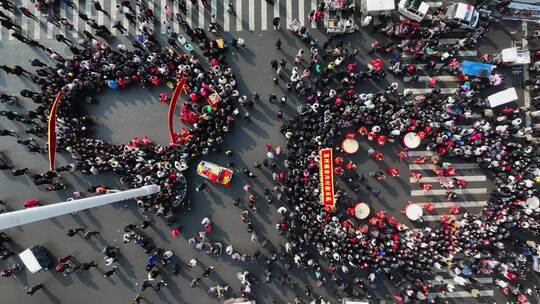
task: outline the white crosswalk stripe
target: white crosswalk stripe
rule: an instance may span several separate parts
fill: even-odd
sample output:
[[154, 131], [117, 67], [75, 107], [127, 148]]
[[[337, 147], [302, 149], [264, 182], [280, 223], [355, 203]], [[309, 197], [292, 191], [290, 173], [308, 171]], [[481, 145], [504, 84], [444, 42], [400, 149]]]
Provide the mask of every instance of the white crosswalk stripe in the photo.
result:
[[[409, 164], [409, 169], [412, 170], [427, 170], [440, 169], [440, 166], [438, 166], [434, 164]], [[451, 164], [451, 166], [450, 167], [458, 170], [469, 169], [478, 169], [479, 165], [475, 163], [457, 163], [455, 164]]]
[[[432, 196], [445, 195], [451, 190], [441, 189], [433, 189], [435, 190], [430, 190], [426, 191], [422, 190], [412, 190], [411, 192], [411, 196]], [[451, 191], [459, 195], [481, 194], [487, 194], [487, 189], [485, 188], [472, 188], [468, 189], [452, 189]]]
[[[452, 178], [462, 179], [468, 182], [481, 182], [486, 181], [486, 176], [484, 175], [474, 175], [472, 176], [452, 176]], [[426, 176], [421, 178], [420, 182], [423, 183], [437, 183], [440, 181], [440, 177], [434, 177]], [[415, 183], [416, 179], [411, 177], [410, 181]]]
[[[453, 278], [451, 279], [444, 279], [440, 281], [436, 280], [430, 280], [431, 284], [436, 285], [442, 285], [450, 283], [450, 284], [454, 284], [455, 282]], [[480, 284], [489, 284], [493, 283], [493, 278], [489, 277], [486, 277], [482, 278], [475, 278], [476, 281]]]
[[[209, 27], [209, 17], [214, 14], [224, 32], [237, 31], [267, 31], [273, 29], [272, 24], [274, 17], [279, 17], [284, 29], [293, 19], [297, 19], [303, 24], [308, 24], [307, 19], [309, 12], [316, 9], [319, 2], [318, 0], [275, 0], [272, 5], [265, 0], [231, 0], [237, 13], [234, 17], [227, 12], [229, 0], [210, 0], [210, 8], [204, 7], [201, 2], [197, 6], [190, 1], [186, 1], [186, 9], [185, 20], [190, 27], [202, 27], [206, 29]], [[100, 25], [105, 25], [115, 36], [121, 34], [112, 26], [118, 21], [126, 30], [123, 35], [140, 34], [141, 30], [138, 26], [131, 24], [122, 12], [123, 6], [117, 7], [122, 1], [116, 0], [99, 0], [102, 7], [108, 14], [94, 9], [92, 0], [72, 0], [75, 8], [69, 7], [62, 1], [58, 1], [58, 16], [65, 18], [73, 25], [73, 30], [67, 30], [63, 27], [59, 28], [42, 17], [33, 9], [29, 0], [13, 0], [17, 5], [26, 6], [42, 20], [41, 24], [29, 18], [19, 15], [14, 17], [15, 22], [21, 25], [24, 34], [29, 38], [37, 40], [44, 39], [54, 39], [55, 34], [60, 33], [69, 38], [77, 38], [82, 35], [83, 31], [94, 32], [90, 25], [79, 17], [79, 12], [87, 15], [89, 19], [93, 19]], [[184, 31], [175, 17], [170, 21], [166, 19], [165, 6], [170, 5], [173, 9], [174, 16], [178, 14], [184, 15], [177, 2], [166, 0], [142, 0], [147, 7], [152, 10], [156, 18], [155, 29], [158, 33], [164, 34], [169, 24], [175, 32]], [[0, 40], [14, 40], [7, 29], [3, 28], [0, 31]], [[141, 7], [132, 3], [132, 7], [135, 11], [128, 12], [137, 18], [141, 13]], [[313, 22], [309, 26], [314, 28], [318, 25]], [[328, 19], [328, 14], [325, 14], [325, 19]]]
[[[487, 201], [467, 201], [463, 202], [457, 201], [455, 202], [432, 202], [434, 208], [448, 208], [457, 205], [464, 208], [483, 207], [487, 205]], [[427, 203], [421, 203], [421, 205], [425, 205]]]
[[[431, 93], [433, 89], [429, 88], [411, 88], [411, 91], [413, 95], [418, 95]], [[455, 93], [457, 90], [457, 88], [440, 88], [441, 90], [440, 94], [448, 95], [451, 94]]]
[[[456, 292], [447, 292], [446, 294], [438, 293], [430, 293], [429, 296], [433, 297], [437, 296], [440, 298], [467, 298], [472, 297], [471, 293], [467, 291], [458, 291]], [[488, 296], [493, 296], [494, 294], [493, 290], [480, 290], [480, 292], [479, 296], [485, 297]]]
[[265, 1], [260, 1], [261, 5], [261, 29], [262, 31], [266, 31], [268, 28], [268, 20], [267, 16], [268, 12], [268, 3]]
[[[317, 8], [317, 0], [311, 0], [311, 11], [309, 12], [316, 10]], [[317, 27], [317, 23], [313, 20], [311, 22], [311, 28], [315, 28]]]
[[227, 9], [224, 2], [222, 2], [223, 6], [223, 11], [225, 12], [223, 16], [223, 29], [225, 32], [229, 32], [230, 30], [230, 15], [227, 11]]
[[[432, 79], [435, 79], [439, 82], [448, 82], [457, 81], [457, 76], [451, 75], [444, 75], [440, 76], [419, 76], [417, 80], [419, 82], [426, 82]], [[404, 83], [405, 82], [409, 82], [413, 79], [411, 78], [413, 77], [407, 76], [403, 78]]]
[[249, 13], [249, 31], [254, 31], [255, 29], [255, 0], [249, 0], [249, 7], [248, 5]]
[[[478, 55], [478, 51], [476, 50], [467, 50], [463, 51], [459, 51], [457, 54], [458, 57], [474, 57]], [[407, 58], [411, 58], [412, 56], [412, 54], [408, 53], [404, 53], [402, 56], [402, 57]], [[443, 55], [445, 53], [443, 52], [438, 52], [434, 54], [435, 57], [439, 57]]]

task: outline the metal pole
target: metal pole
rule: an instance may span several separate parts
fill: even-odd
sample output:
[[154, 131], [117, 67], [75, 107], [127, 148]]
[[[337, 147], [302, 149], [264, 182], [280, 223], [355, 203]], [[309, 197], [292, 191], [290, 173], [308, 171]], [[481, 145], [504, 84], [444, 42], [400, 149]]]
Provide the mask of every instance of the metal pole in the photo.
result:
[[81, 199], [49, 205], [30, 208], [2, 214], [0, 214], [0, 230], [2, 230], [27, 224], [75, 212], [105, 205], [139, 196], [146, 196], [154, 194], [160, 191], [160, 187], [157, 185], [148, 185], [139, 188]]

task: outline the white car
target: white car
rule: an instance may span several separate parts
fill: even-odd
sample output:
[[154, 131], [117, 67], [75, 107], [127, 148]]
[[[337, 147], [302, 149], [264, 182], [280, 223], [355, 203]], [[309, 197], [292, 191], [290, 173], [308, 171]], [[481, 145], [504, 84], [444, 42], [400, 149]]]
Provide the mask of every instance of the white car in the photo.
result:
[[424, 19], [430, 6], [427, 3], [420, 0], [401, 0], [398, 4], [398, 12], [402, 15], [410, 19], [415, 21], [420, 22]]

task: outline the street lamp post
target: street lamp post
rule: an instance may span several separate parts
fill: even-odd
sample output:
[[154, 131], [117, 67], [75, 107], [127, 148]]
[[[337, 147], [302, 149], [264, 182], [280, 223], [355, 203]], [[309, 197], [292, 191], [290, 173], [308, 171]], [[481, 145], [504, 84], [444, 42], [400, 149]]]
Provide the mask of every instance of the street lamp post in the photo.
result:
[[50, 205], [42, 206], [1, 214], [0, 215], [0, 230], [4, 230], [10, 228], [51, 218], [75, 212], [105, 205], [141, 196], [146, 196], [154, 194], [160, 191], [160, 187], [157, 185], [148, 185], [139, 188], [118, 192], [96, 196], [58, 203]]

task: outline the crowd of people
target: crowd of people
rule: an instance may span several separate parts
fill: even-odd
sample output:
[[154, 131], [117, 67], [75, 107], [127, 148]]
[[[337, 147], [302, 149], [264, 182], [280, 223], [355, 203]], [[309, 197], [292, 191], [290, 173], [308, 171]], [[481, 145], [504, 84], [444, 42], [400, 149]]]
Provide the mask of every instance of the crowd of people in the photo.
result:
[[[359, 53], [339, 40], [329, 39], [320, 48], [314, 39], [309, 44], [309, 51], [299, 50], [289, 71], [286, 61], [271, 63], [276, 72], [273, 82], [302, 97], [305, 102], [296, 117], [284, 120], [281, 131], [287, 140], [285, 158], [276, 158], [282, 152], [269, 145], [261, 170], [272, 170], [274, 185], [265, 189], [266, 201], [272, 204], [271, 191], [285, 204], [277, 209], [281, 219], [276, 228], [288, 241], [268, 258], [257, 252], [250, 256], [227, 246], [225, 251], [233, 260], [265, 263], [265, 283], [272, 280], [274, 262], [283, 262], [286, 269], [296, 267], [311, 271], [321, 286], [332, 280], [344, 296], [368, 297], [379, 272], [394, 281], [399, 290], [392, 298], [398, 302], [410, 302], [416, 299], [438, 303], [442, 300], [431, 296], [436, 269], [450, 269], [456, 276], [455, 283], [463, 285], [473, 294], [479, 294], [473, 274], [499, 272], [503, 278], [496, 284], [520, 300], [532, 294], [532, 287], [517, 283], [527, 275], [531, 255], [538, 252], [538, 245], [519, 241], [512, 235], [518, 232], [539, 236], [539, 211], [528, 209], [523, 202], [538, 194], [535, 185], [540, 179], [539, 153], [534, 140], [539, 131], [524, 125], [522, 108], [506, 107], [494, 113], [484, 112], [485, 103], [479, 96], [481, 89], [493, 85], [487, 78], [470, 79], [460, 72], [456, 53], [466, 45], [475, 45], [490, 25], [485, 23], [474, 37], [465, 39], [442, 57], [443, 65], [462, 80], [455, 94], [444, 96], [433, 82], [431, 93], [414, 96], [407, 87], [400, 93], [398, 83], [392, 83], [386, 90], [371, 94], [359, 92], [354, 85], [364, 81], [385, 79], [385, 72], [371, 63], [362, 66], [355, 57]], [[250, 99], [237, 91], [234, 73], [224, 62], [224, 48], [208, 38], [203, 28], [192, 29], [181, 15], [177, 16], [191, 42], [199, 46], [205, 58], [179, 48], [190, 49], [184, 37], [168, 28], [167, 45], [160, 43], [154, 36], [152, 11], [139, 1], [141, 16], [135, 16], [128, 1], [122, 1], [122, 13], [133, 23], [138, 24], [142, 34], [132, 40], [132, 50], [122, 43], [114, 49], [105, 41], [86, 31], [84, 40], [71, 41], [60, 35], [55, 38], [68, 46], [73, 55], [69, 58], [15, 31], [13, 37], [48, 54], [52, 63], [30, 60], [35, 72], [18, 67], [1, 66], [5, 72], [30, 79], [41, 88], [39, 93], [24, 89], [20, 94], [38, 104], [37, 110], [24, 112], [2, 111], [1, 116], [29, 125], [26, 133], [46, 139], [46, 125], [55, 96], [61, 91], [65, 94], [58, 109], [58, 152], [68, 152], [74, 162], [42, 174], [31, 173], [27, 168], [13, 168], [4, 155], [0, 157], [3, 170], [11, 170], [13, 175], [30, 174], [37, 186], [46, 184], [49, 191], [64, 190], [58, 173], [79, 171], [83, 174], [117, 173], [122, 184], [128, 189], [156, 183], [163, 189], [158, 195], [138, 199], [137, 203], [142, 213], [151, 212], [163, 217], [172, 228], [171, 233], [178, 234], [180, 227], [174, 220], [174, 211], [191, 209], [191, 201], [185, 198], [187, 183], [181, 171], [203, 155], [218, 151], [239, 112], [236, 105], [250, 107], [260, 100], [257, 95]], [[319, 204], [319, 172], [318, 149], [329, 146], [340, 152], [341, 139], [352, 130], [371, 139], [384, 136], [389, 143], [398, 143], [406, 132], [424, 132], [427, 149], [441, 157], [428, 160], [442, 167], [446, 159], [471, 159], [490, 172], [496, 187], [486, 207], [478, 214], [465, 213], [461, 219], [443, 217], [439, 227], [411, 230], [384, 211], [377, 212], [367, 224], [357, 221], [346, 210], [356, 202], [344, 186], [336, 189], [336, 211]], [[168, 146], [155, 145], [149, 138], [135, 138], [127, 144], [115, 144], [92, 137], [93, 124], [83, 107], [95, 102], [95, 94], [108, 88], [122, 90], [133, 86], [152, 87], [175, 83], [186, 78], [189, 100], [182, 105], [182, 121], [192, 126], [180, 129]], [[158, 262], [177, 275], [181, 267], [172, 261], [173, 251], [158, 248], [141, 232], [148, 224], [126, 226], [123, 241], [140, 245], [148, 255], [148, 277], [140, 286], [140, 291], [151, 286], [157, 291], [168, 284], [156, 279], [160, 273], [155, 267]], [[417, 63], [400, 66], [400, 49], [391, 42], [383, 47], [377, 42], [372, 45], [374, 55], [390, 53], [392, 74], [417, 76]], [[192, 246], [209, 254], [221, 255], [223, 248], [222, 242], [209, 240], [206, 234], [212, 230], [211, 220], [204, 218], [202, 232], [188, 241]], [[346, 185], [378, 194], [380, 190], [366, 184], [366, 177], [352, 165], [335, 175]], [[417, 31], [418, 38], [427, 40], [423, 50], [437, 48], [437, 40], [451, 29], [435, 18], [430, 28]], [[57, 271], [68, 275], [77, 269], [90, 270], [95, 262], [79, 263], [68, 255], [58, 263]], [[46, 149], [10, 130], [2, 130], [1, 136], [14, 136], [32, 152], [45, 153]], [[256, 276], [240, 271], [237, 275], [243, 286], [243, 296], [250, 297]], [[107, 246], [103, 252], [106, 265], [112, 265], [118, 257], [118, 248]], [[437, 63], [429, 53], [415, 53], [414, 59], [433, 69]], [[97, 36], [108, 38], [109, 33], [84, 14], [81, 18], [93, 28]], [[259, 241], [246, 210], [240, 214], [254, 242]], [[207, 291], [220, 299], [228, 292], [229, 286], [216, 285]], [[1, 26], [17, 30], [17, 25], [5, 14], [0, 16]], [[460, 121], [470, 117], [474, 112], [483, 117], [469, 126], [459, 125]], [[219, 96], [220, 102], [214, 106], [201, 105], [215, 91]], [[200, 277], [192, 280], [192, 287], [198, 287], [202, 279], [209, 276], [213, 268], [208, 266]], [[251, 212], [256, 210], [255, 197], [247, 184]], [[104, 194], [112, 190], [100, 184], [89, 191]], [[289, 274], [282, 274], [278, 281], [296, 286]], [[441, 284], [440, 293], [454, 291], [455, 285]], [[313, 248], [330, 263], [326, 270]], [[103, 273], [107, 278], [118, 272], [116, 266]], [[68, 236], [75, 236], [84, 229], [80, 227], [68, 231]], [[17, 8], [2, 0], [2, 8], [12, 11]], [[386, 174], [398, 177], [400, 172], [390, 167]], [[30, 294], [44, 287], [40, 284], [29, 288]], [[88, 230], [82, 237], [90, 238], [98, 232]], [[369, 272], [367, 279], [360, 278], [359, 269]], [[314, 297], [310, 286], [305, 289], [307, 298]], [[188, 262], [190, 269], [198, 264], [195, 258]], [[382, 178], [386, 172], [374, 172], [373, 177]], [[59, 19], [54, 25], [70, 27]], [[269, 102], [277, 102], [277, 95], [271, 95]], [[114, 26], [121, 33], [124, 29], [119, 25]], [[236, 47], [239, 40], [233, 40], [231, 46]], [[255, 177], [247, 168], [246, 175]], [[214, 20], [213, 29], [220, 30]], [[317, 11], [325, 12], [323, 4]], [[228, 11], [234, 15], [234, 5]], [[249, 110], [243, 117], [249, 120]], [[372, 157], [383, 157], [375, 152]]]

